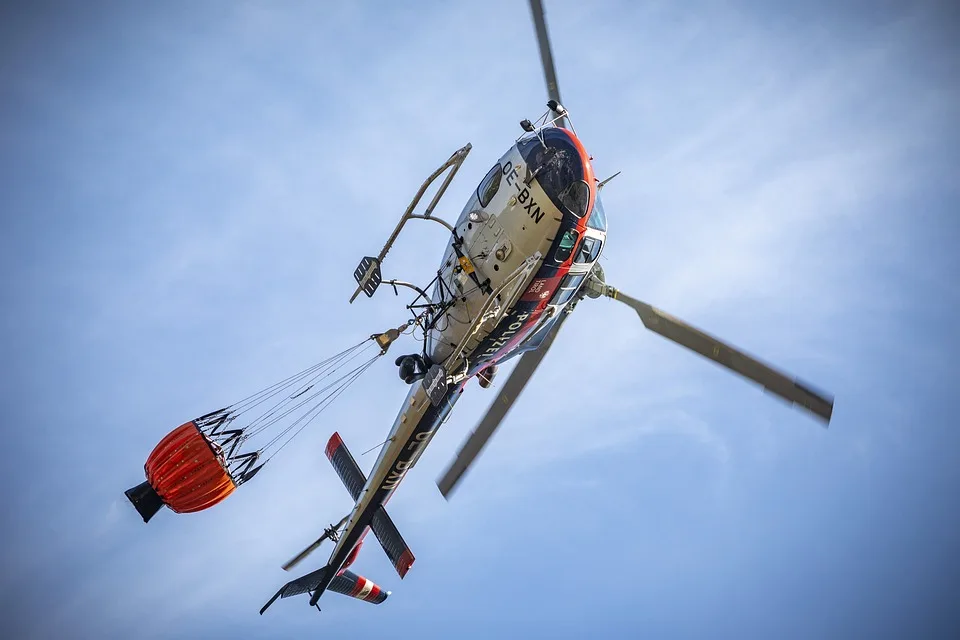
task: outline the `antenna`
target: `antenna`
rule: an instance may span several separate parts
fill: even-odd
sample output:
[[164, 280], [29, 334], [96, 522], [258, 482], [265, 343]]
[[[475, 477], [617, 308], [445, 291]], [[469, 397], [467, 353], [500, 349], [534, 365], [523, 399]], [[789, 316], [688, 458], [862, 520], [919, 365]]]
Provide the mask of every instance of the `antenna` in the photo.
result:
[[597, 185], [597, 191], [601, 190], [604, 186], [622, 173], [622, 171], [619, 171], [602, 181]]

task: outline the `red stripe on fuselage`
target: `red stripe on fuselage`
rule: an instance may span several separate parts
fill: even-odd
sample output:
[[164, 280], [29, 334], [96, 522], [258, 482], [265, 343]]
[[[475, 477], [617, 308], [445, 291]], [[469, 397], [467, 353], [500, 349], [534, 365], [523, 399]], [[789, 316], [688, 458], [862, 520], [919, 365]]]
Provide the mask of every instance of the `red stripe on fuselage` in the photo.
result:
[[341, 571], [349, 567], [356, 559], [363, 543], [362, 538], [353, 548], [353, 549], [346, 559], [341, 567]]

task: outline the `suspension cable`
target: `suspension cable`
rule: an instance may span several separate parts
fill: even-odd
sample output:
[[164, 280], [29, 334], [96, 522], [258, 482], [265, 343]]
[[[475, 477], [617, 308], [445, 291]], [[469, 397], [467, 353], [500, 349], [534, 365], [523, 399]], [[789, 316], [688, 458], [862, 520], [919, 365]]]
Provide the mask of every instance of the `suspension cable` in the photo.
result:
[[270, 460], [285, 447], [298, 435], [342, 393], [355, 381], [377, 360], [384, 354], [378, 353], [345, 376], [339, 386], [297, 420], [292, 423], [267, 445], [262, 448], [261, 452], [266, 450], [294, 428], [298, 422], [303, 422], [281, 445], [268, 456], [264, 463]]
[[[372, 341], [367, 341], [366, 348], [362, 349], [353, 349], [354, 353], [347, 358], [341, 358], [336, 367], [328, 371], [319, 373], [299, 388], [295, 394], [282, 400], [259, 416], [250, 423], [248, 437], [252, 437], [270, 427], [300, 408], [308, 404], [315, 398], [350, 375], [353, 371], [337, 378], [325, 386], [300, 400], [295, 402], [296, 399], [300, 398], [318, 382], [338, 371], [350, 361], [369, 349]], [[274, 438], [267, 446], [273, 443], [278, 438]], [[289, 406], [292, 402], [293, 406]]]
[[247, 397], [231, 406], [233, 415], [238, 416], [255, 407], [319, 369], [332, 365], [350, 353], [369, 341], [369, 338], [302, 371], [272, 385]]

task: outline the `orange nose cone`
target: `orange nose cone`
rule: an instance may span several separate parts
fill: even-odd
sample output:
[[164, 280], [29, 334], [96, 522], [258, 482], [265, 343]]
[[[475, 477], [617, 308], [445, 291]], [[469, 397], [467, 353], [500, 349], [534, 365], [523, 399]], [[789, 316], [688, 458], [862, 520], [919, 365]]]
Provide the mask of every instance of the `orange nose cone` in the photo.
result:
[[126, 494], [146, 522], [165, 504], [177, 513], [186, 513], [204, 510], [221, 502], [236, 489], [236, 485], [224, 465], [224, 461], [218, 447], [209, 441], [192, 420], [175, 429], [162, 439], [150, 454], [145, 465], [146, 482], [127, 491]]

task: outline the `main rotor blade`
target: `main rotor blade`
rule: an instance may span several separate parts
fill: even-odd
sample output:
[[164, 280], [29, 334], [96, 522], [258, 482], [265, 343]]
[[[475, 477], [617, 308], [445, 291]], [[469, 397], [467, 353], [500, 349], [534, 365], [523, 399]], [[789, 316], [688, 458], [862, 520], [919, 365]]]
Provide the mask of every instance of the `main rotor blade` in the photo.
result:
[[461, 478], [496, 431], [549, 349], [568, 314], [564, 314], [557, 321], [537, 349], [524, 353], [509, 377], [503, 385], [487, 412], [462, 446], [456, 457], [438, 481], [438, 486], [443, 496], [448, 499]]
[[[544, 11], [541, 0], [530, 0], [530, 5], [536, 32], [549, 100], [553, 100], [562, 105], [556, 72], [546, 24]], [[566, 116], [557, 122], [560, 126], [570, 128]]]
[[798, 380], [722, 341], [648, 304], [626, 295], [612, 287], [606, 286], [604, 292], [607, 296], [631, 306], [638, 314], [645, 327], [761, 385], [770, 392], [807, 410], [828, 424], [832, 415], [834, 401], [833, 397], [816, 392]]

